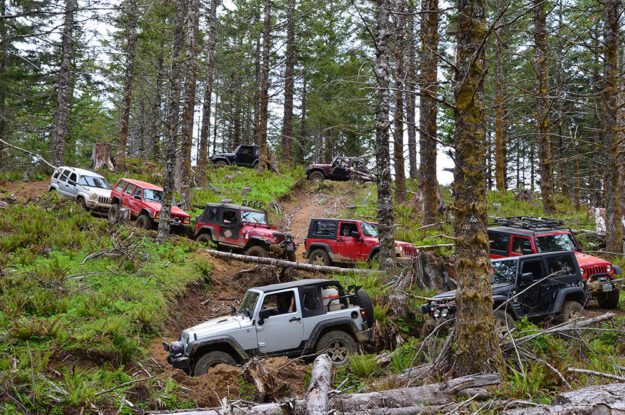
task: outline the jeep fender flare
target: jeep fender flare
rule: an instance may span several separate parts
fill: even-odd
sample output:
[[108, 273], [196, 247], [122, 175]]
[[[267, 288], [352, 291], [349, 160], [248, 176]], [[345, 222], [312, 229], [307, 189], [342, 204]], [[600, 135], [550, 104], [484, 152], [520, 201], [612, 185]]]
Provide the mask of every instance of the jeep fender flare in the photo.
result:
[[115, 197], [114, 197], [112, 198], [111, 199], [111, 205], [116, 204], [120, 204], [121, 206], [121, 202], [119, 198]]
[[143, 214], [147, 214], [150, 218], [154, 219], [154, 215], [146, 209], [144, 208], [142, 208], [138, 214], [137, 217], [141, 216]]
[[215, 235], [215, 229], [209, 226], [202, 226], [198, 231], [194, 233], [194, 238], [196, 238], [200, 235], [205, 233], [209, 233], [213, 242], [217, 242], [217, 239]]
[[233, 355], [232, 357], [239, 362], [249, 359], [249, 355], [239, 344], [236, 340], [228, 336], [226, 337], [202, 341], [192, 341], [188, 344], [189, 350], [188, 354], [194, 362], [201, 356], [194, 356], [199, 352], [203, 352], [199, 355], [203, 355], [205, 352], [218, 350], [219, 351], [224, 351]]
[[552, 312], [560, 312], [565, 301], [571, 301], [569, 300], [578, 301], [584, 308], [588, 301], [588, 297], [586, 291], [581, 287], [567, 287], [569, 288], [564, 288], [558, 292], [558, 294], [554, 302], [554, 306]]
[[211, 160], [212, 165], [213, 164], [218, 163], [216, 162], [222, 161], [229, 165], [231, 164], [230, 160], [228, 158], [224, 157], [218, 157]]
[[513, 305], [512, 301], [505, 303], [509, 300], [509, 297], [501, 295], [493, 295], [493, 310], [497, 309], [501, 304], [506, 303], [502, 308], [499, 309], [506, 312], [516, 321], [521, 317]]
[[306, 353], [313, 352], [318, 340], [322, 334], [335, 328], [338, 330], [345, 331], [353, 337], [356, 342], [357, 338], [356, 334], [359, 330], [354, 320], [350, 318], [346, 317], [344, 318], [323, 321], [317, 324], [304, 344], [304, 352]]
[[323, 249], [332, 257], [333, 253], [329, 245], [324, 243], [320, 243], [316, 242], [317, 243], [311, 243], [308, 248], [307, 251], [308, 254], [312, 252], [313, 250], [318, 249]]
[[379, 245], [375, 245], [377, 246], [373, 247], [367, 258], [367, 261], [370, 261], [375, 254], [379, 252], [380, 248], [379, 249]]

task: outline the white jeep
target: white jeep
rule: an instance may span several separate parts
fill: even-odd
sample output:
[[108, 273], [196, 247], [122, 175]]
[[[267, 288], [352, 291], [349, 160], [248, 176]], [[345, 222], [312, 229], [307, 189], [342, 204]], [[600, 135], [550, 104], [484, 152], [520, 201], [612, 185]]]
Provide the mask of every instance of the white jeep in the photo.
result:
[[291, 357], [304, 356], [326, 352], [335, 365], [346, 364], [349, 355], [357, 352], [357, 344], [371, 341], [373, 318], [373, 306], [367, 292], [358, 287], [349, 287], [346, 291], [337, 280], [311, 279], [252, 288], [248, 290], [238, 310], [233, 308], [232, 315], [212, 319], [183, 331], [179, 340], [171, 344], [163, 343], [165, 350], [169, 352], [168, 363], [194, 376], [206, 374], [209, 368], [220, 363], [240, 364], [255, 356], [285, 355]]
[[104, 177], [94, 172], [78, 168], [63, 166], [59, 166], [53, 173], [49, 187], [49, 191], [56, 191], [62, 196], [76, 200], [85, 210], [89, 210], [108, 211], [111, 204], [110, 198], [111, 192], [111, 187]]

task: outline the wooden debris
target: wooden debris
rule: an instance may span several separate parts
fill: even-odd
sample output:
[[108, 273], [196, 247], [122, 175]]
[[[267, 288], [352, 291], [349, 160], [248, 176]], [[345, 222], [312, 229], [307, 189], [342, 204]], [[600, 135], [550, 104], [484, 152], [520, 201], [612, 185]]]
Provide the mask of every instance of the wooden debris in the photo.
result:
[[322, 354], [315, 359], [311, 374], [311, 379], [306, 398], [307, 415], [326, 415], [328, 408], [328, 399], [331, 388], [332, 370], [332, 363], [327, 354]]

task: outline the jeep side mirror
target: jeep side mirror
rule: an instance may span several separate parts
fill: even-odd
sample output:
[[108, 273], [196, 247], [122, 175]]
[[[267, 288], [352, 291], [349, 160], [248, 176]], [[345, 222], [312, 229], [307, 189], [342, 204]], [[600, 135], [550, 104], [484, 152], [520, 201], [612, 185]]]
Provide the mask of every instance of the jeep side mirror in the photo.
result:
[[520, 283], [525, 284], [531, 284], [534, 280], [534, 274], [530, 272], [526, 273], [524, 273], [520, 276], [519, 281]]
[[259, 312], [259, 316], [258, 323], [259, 325], [263, 325], [264, 324], [264, 320], [270, 317], [271, 315], [271, 310], [269, 309], [264, 309]]

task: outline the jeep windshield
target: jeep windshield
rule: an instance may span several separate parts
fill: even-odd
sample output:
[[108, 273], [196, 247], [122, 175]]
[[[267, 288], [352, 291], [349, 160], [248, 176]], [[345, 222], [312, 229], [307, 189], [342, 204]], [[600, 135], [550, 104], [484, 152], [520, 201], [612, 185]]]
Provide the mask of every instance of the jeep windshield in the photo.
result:
[[369, 223], [363, 222], [362, 221], [361, 226], [362, 231], [365, 236], [376, 237], [378, 236], [378, 232], [376, 227]]
[[105, 179], [101, 177], [89, 176], [81, 176], [77, 184], [83, 185], [89, 187], [104, 189], [109, 189], [111, 188], [109, 184]]
[[571, 235], [567, 233], [563, 233], [561, 234], [556, 234], [541, 236], [537, 236], [535, 239], [536, 248], [539, 253], [549, 252], [570, 251], [574, 251], [578, 249]]
[[260, 294], [256, 292], [252, 291], [247, 291], [239, 309], [239, 313], [247, 316], [251, 319], [257, 303]]
[[150, 189], [144, 189], [143, 194], [143, 199], [147, 201], [162, 202], [163, 194], [163, 192], [158, 190]]
[[498, 284], [510, 284], [514, 283], [516, 277], [517, 271], [518, 260], [513, 259], [511, 260], [504, 260], [500, 261], [492, 262], [492, 271], [491, 282], [493, 285]]
[[251, 211], [241, 211], [241, 218], [242, 222], [244, 222], [256, 224], [267, 225], [267, 221], [265, 213], [261, 212]]

